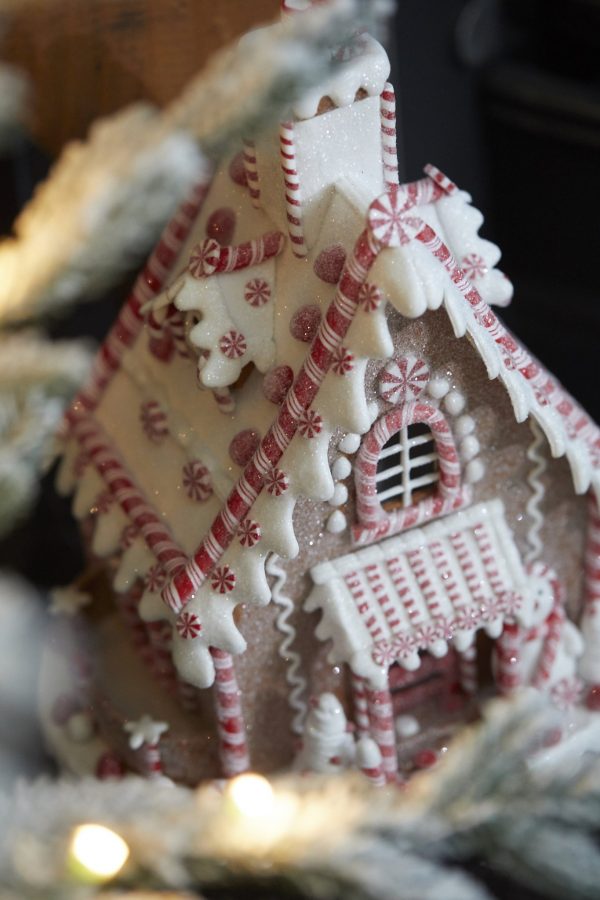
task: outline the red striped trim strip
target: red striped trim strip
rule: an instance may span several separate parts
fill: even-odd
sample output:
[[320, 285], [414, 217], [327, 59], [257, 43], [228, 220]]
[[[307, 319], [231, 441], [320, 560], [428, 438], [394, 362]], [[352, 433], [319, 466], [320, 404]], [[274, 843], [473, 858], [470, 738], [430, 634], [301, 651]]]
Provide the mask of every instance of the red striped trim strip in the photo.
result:
[[387, 190], [399, 184], [398, 169], [396, 122], [396, 100], [393, 85], [387, 82], [381, 95], [380, 100], [381, 133], [382, 155], [384, 180]]
[[307, 252], [302, 221], [302, 203], [300, 183], [296, 163], [296, 158], [293, 123], [288, 122], [280, 124], [280, 150], [281, 162], [285, 185], [285, 196], [289, 236], [294, 254], [299, 257], [307, 256]]

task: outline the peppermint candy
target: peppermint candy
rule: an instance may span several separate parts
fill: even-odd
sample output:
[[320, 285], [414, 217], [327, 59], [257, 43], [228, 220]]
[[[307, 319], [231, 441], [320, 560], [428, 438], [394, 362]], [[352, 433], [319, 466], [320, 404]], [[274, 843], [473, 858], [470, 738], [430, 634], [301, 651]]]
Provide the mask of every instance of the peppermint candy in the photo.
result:
[[429, 380], [430, 372], [424, 361], [414, 356], [407, 356], [402, 358], [389, 361], [380, 374], [378, 387], [380, 396], [385, 400], [395, 405], [411, 402], [419, 396]]
[[259, 523], [248, 518], [242, 521], [238, 528], [238, 535], [240, 543], [243, 547], [251, 547], [258, 543], [262, 535]]
[[230, 359], [237, 359], [243, 356], [247, 348], [246, 340], [243, 334], [234, 330], [231, 330], [222, 336], [219, 342], [219, 348], [223, 355]]
[[473, 281], [486, 275], [488, 271], [488, 267], [484, 259], [479, 254], [471, 253], [462, 258], [460, 266], [464, 274], [469, 280]]
[[180, 636], [185, 639], [193, 639], [197, 637], [202, 630], [202, 625], [197, 615], [189, 612], [184, 612], [176, 619], [176, 627]]
[[368, 216], [368, 222], [375, 240], [384, 247], [397, 247], [406, 244], [411, 239], [406, 229], [410, 223], [403, 215], [406, 207], [401, 204], [402, 196], [398, 190], [390, 190], [379, 197], [370, 206]]
[[193, 277], [198, 278], [205, 277], [213, 274], [216, 270], [219, 262], [221, 250], [219, 243], [213, 238], [208, 238], [195, 246], [192, 252], [188, 265], [188, 270]]
[[364, 282], [360, 288], [358, 296], [358, 303], [364, 308], [365, 312], [370, 313], [378, 309], [383, 298], [383, 294], [380, 288], [377, 286], [368, 282]]
[[213, 491], [211, 477], [208, 469], [200, 460], [192, 460], [184, 465], [182, 472], [182, 483], [187, 496], [192, 500], [198, 502], [202, 502], [208, 499]]
[[322, 417], [312, 409], [304, 411], [304, 412], [299, 420], [298, 429], [301, 435], [309, 440], [313, 438], [322, 431], [323, 423]]
[[146, 574], [144, 581], [145, 588], [152, 593], [158, 593], [165, 586], [167, 578], [165, 571], [159, 563], [157, 563], [150, 568]]
[[223, 566], [215, 569], [211, 578], [211, 583], [212, 589], [222, 594], [230, 592], [234, 589], [236, 582], [236, 578], [234, 573], [229, 566]]
[[346, 348], [340, 345], [333, 354], [332, 367], [334, 373], [340, 376], [344, 376], [354, 369], [354, 355]]
[[273, 468], [265, 474], [264, 479], [265, 486], [268, 493], [273, 496], [279, 496], [287, 490], [289, 483], [287, 476], [283, 471], [277, 468]]
[[261, 278], [256, 278], [251, 280], [245, 285], [244, 294], [244, 298], [251, 307], [258, 308], [266, 304], [269, 300], [271, 296], [271, 289], [267, 281]]

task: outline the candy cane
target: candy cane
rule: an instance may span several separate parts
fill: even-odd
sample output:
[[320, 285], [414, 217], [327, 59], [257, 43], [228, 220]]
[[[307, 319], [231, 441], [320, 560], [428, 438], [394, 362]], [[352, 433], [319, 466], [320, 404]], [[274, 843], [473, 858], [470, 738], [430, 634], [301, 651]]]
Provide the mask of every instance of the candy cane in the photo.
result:
[[216, 648], [210, 649], [216, 672], [215, 687], [215, 698], [220, 746], [219, 747], [222, 767], [225, 777], [231, 777], [249, 769], [250, 763], [246, 739], [246, 730], [241, 705], [239, 688], [231, 655]]
[[588, 496], [588, 508], [587, 541], [585, 556], [585, 604], [588, 608], [593, 604], [600, 602], [600, 511], [596, 494], [592, 489]]
[[472, 696], [477, 693], [478, 683], [477, 660], [477, 651], [474, 642], [470, 647], [459, 653], [459, 675], [461, 687], [465, 694]]
[[[193, 249], [188, 265], [188, 270], [193, 277], [198, 278], [208, 277], [217, 274], [224, 274], [258, 265], [265, 260], [279, 255], [284, 247], [284, 236], [282, 232], [274, 231], [263, 234], [258, 238], [238, 245], [221, 247], [214, 238], [207, 238]], [[174, 290], [180, 281], [175, 283]]]
[[210, 184], [208, 180], [195, 187], [190, 198], [181, 207], [166, 227], [145, 268], [137, 279], [132, 292], [96, 356], [87, 384], [77, 395], [66, 413], [62, 431], [67, 430], [81, 416], [94, 410], [107, 386], [120, 367], [122, 357], [125, 351], [133, 345], [143, 325], [142, 306], [152, 297], [160, 292], [190, 231], [207, 195]]
[[163, 599], [172, 610], [179, 613], [237, 533], [237, 529], [262, 489], [264, 476], [272, 471], [296, 433], [303, 411], [309, 409], [330, 367], [335, 349], [340, 346], [357, 310], [360, 289], [379, 252], [379, 246], [373, 239], [370, 229], [365, 229], [359, 237], [352, 253], [347, 259], [339, 281], [335, 296], [322, 320], [307, 357], [285, 399], [276, 420], [267, 433], [213, 523], [207, 535], [183, 569], [176, 574], [163, 592]]
[[522, 683], [522, 673], [520, 669], [520, 656], [522, 637], [518, 624], [505, 624], [503, 632], [495, 644], [495, 655], [496, 665], [495, 678], [498, 689], [502, 694], [509, 694], [516, 690]]
[[247, 184], [253, 206], [257, 208], [261, 207], [260, 196], [260, 185], [257, 165], [257, 161], [255, 143], [250, 140], [244, 140], [244, 148], [243, 157], [244, 169], [246, 176]]
[[391, 696], [389, 689], [375, 690], [368, 687], [366, 691], [371, 734], [381, 753], [381, 765], [387, 781], [395, 780], [398, 770], [393, 708]]
[[368, 736], [370, 733], [370, 727], [365, 679], [352, 673], [352, 692], [354, 708], [354, 719], [357, 730], [359, 736]]
[[398, 162], [396, 140], [396, 103], [394, 89], [391, 83], [387, 82], [381, 95], [380, 100], [381, 134], [384, 179], [387, 189], [398, 185]]
[[552, 677], [554, 665], [557, 655], [559, 646], [561, 642], [565, 621], [565, 613], [561, 606], [555, 606], [547, 622], [548, 630], [542, 646], [542, 651], [531, 684], [538, 689], [543, 689], [550, 681]]
[[294, 254], [299, 257], [306, 257], [308, 250], [305, 242], [302, 218], [302, 205], [300, 183], [297, 168], [294, 135], [294, 125], [290, 122], [280, 124], [280, 153], [285, 185], [285, 198], [287, 214], [288, 230]]

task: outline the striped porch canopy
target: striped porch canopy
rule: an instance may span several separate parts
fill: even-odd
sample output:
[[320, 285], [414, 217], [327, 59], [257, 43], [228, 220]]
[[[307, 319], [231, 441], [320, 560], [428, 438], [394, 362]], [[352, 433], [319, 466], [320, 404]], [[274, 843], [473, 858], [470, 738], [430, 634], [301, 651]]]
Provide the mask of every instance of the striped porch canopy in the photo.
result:
[[449, 639], [460, 652], [470, 647], [477, 629], [484, 628], [493, 639], [500, 635], [504, 623], [522, 604], [527, 587], [527, 577], [500, 500], [481, 503], [420, 528], [316, 566], [310, 570], [314, 585], [305, 603], [306, 611], [322, 610], [322, 619], [316, 631], [319, 639], [332, 641], [331, 663], [346, 662], [356, 675], [366, 678], [373, 689], [383, 689], [387, 684], [387, 670], [394, 661], [412, 671], [420, 666], [419, 651], [427, 651], [438, 657], [447, 653]]

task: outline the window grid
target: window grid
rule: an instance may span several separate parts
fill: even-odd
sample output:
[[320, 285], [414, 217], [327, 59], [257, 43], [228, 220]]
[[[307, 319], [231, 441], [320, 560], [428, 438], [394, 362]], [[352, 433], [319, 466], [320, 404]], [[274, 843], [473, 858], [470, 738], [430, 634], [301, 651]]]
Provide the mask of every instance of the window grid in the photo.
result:
[[[414, 434], [417, 422], [400, 429], [381, 450], [375, 480], [378, 499], [382, 503], [387, 500], [400, 499], [404, 506], [410, 506], [413, 501], [414, 490], [436, 483], [440, 477], [436, 466], [437, 456], [434, 437], [428, 429], [426, 433]], [[399, 462], [395, 465], [380, 468], [382, 462], [399, 456]], [[415, 471], [426, 466], [433, 468], [420, 475], [413, 475]], [[392, 478], [396, 482], [389, 487], [382, 486]], [[414, 450], [420, 446], [426, 450], [415, 455]]]

